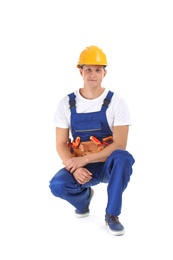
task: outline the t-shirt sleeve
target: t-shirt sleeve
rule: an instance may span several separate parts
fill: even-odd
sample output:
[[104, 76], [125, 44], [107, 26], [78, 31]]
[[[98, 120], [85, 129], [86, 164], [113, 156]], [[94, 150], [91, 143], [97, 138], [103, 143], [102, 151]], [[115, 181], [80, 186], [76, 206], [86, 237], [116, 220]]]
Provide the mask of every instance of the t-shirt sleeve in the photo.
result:
[[116, 105], [117, 106], [113, 106], [114, 120], [113, 124], [114, 126], [127, 125], [131, 125], [132, 121], [131, 123], [131, 117], [130, 113], [129, 108], [125, 100], [121, 97], [119, 97], [119, 99]]
[[69, 119], [70, 115], [68, 102], [69, 100], [68, 96], [67, 96], [61, 100], [58, 105], [55, 112], [54, 119], [54, 123], [56, 127], [63, 128], [69, 128]]

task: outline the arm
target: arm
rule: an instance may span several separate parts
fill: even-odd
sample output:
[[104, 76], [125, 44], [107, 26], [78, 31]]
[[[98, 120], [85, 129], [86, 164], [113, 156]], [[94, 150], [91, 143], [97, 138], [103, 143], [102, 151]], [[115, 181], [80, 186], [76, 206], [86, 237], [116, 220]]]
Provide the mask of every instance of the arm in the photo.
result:
[[67, 146], [67, 143], [69, 139], [69, 129], [65, 128], [60, 128], [56, 127], [56, 150], [59, 156], [63, 162], [68, 160], [69, 159], [73, 157]]
[[73, 173], [74, 178], [81, 184], [83, 184], [89, 181], [92, 177], [92, 173], [86, 169], [82, 167], [84, 165], [82, 157], [74, 158], [69, 150], [68, 146], [67, 148], [67, 143], [69, 139], [69, 129], [59, 128], [57, 126], [56, 131], [56, 149], [58, 154], [62, 160], [65, 167], [69, 172]]

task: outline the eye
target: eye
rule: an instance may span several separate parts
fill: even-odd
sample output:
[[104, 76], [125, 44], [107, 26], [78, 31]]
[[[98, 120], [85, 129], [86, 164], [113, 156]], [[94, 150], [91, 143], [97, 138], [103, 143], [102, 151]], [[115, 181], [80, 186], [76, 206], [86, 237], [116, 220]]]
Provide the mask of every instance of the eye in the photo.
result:
[[101, 71], [100, 67], [99, 69], [98, 67], [96, 70], [97, 73], [100, 73]]

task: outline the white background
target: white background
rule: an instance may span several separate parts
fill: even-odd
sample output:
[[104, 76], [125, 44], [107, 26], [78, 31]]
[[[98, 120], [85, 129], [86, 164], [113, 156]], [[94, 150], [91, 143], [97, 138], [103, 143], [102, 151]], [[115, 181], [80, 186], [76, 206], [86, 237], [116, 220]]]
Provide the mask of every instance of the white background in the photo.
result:
[[[0, 171], [1, 176], [0, 187], [0, 212], [1, 259], [35, 260], [42, 259], [90, 259], [94, 258], [111, 259], [155, 259], [159, 257], [166, 260], [173, 259], [172, 246], [173, 219], [172, 206], [172, 161], [172, 119], [173, 53], [173, 15], [172, 1], [164, 0], [127, 1], [97, 0], [80, 1], [74, 0], [55, 1], [49, 0], [12, 1], [2, 0], [0, 4], [0, 147], [1, 156]], [[103, 86], [121, 94], [126, 100], [130, 108], [133, 124], [130, 129], [128, 149], [134, 156], [136, 160], [132, 177], [128, 187], [123, 196], [123, 207], [120, 219], [126, 230], [125, 236], [119, 237], [112, 236], [105, 230], [104, 212], [107, 199], [106, 194], [106, 186], [102, 184], [94, 188], [95, 194], [91, 204], [91, 214], [88, 219], [75, 219], [73, 207], [61, 200], [54, 197], [49, 190], [49, 181], [56, 172], [62, 166], [55, 150], [55, 131], [53, 123], [54, 112], [59, 101], [63, 96], [82, 86], [82, 80], [76, 67], [80, 52], [89, 45], [97, 45], [106, 53], [109, 65], [107, 69], [108, 73], [103, 82]]]

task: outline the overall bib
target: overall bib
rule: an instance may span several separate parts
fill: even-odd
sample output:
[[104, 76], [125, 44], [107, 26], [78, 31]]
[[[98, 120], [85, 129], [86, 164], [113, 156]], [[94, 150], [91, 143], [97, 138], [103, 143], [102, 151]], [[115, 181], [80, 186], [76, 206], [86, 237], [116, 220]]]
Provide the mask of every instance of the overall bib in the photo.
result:
[[[130, 179], [132, 172], [132, 166], [135, 161], [131, 154], [124, 150], [116, 150], [107, 158], [106, 162], [90, 163], [85, 166], [92, 174], [92, 179], [88, 182], [82, 185], [77, 182], [74, 178], [72, 174], [68, 172], [65, 168], [60, 169], [54, 176], [50, 182], [49, 186], [52, 194], [63, 199], [67, 201], [74, 206], [77, 210], [81, 211], [88, 205], [88, 201], [90, 193], [90, 187], [98, 184], [101, 182], [108, 183], [107, 188], [108, 202], [105, 211], [112, 215], [117, 216], [121, 213], [122, 201], [122, 194], [126, 187]], [[69, 94], [69, 101], [71, 112], [71, 122], [72, 136], [74, 140], [80, 135], [81, 141], [90, 141], [90, 136], [94, 136], [101, 141], [103, 137], [104, 138], [113, 134], [108, 124], [106, 116], [106, 110], [109, 104], [114, 93], [109, 91], [102, 105], [101, 110], [97, 112], [87, 113], [77, 113], [75, 103], [75, 97], [74, 93]]]

